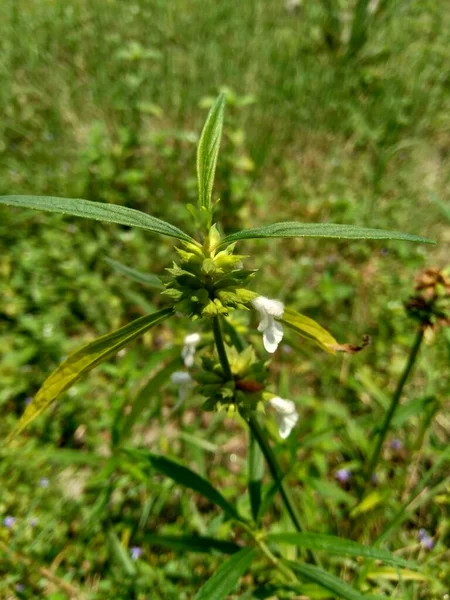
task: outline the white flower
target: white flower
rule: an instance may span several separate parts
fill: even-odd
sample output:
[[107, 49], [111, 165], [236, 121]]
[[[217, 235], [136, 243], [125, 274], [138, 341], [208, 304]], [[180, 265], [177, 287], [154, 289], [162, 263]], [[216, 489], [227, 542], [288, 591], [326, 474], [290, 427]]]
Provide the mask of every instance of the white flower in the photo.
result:
[[179, 386], [178, 395], [178, 401], [173, 410], [176, 410], [185, 400], [192, 382], [192, 379], [189, 373], [182, 371], [174, 371], [171, 376], [171, 382], [175, 385]]
[[279, 427], [279, 434], [282, 439], [286, 439], [288, 437], [298, 421], [299, 416], [297, 412], [295, 403], [290, 400], [284, 399], [280, 397], [275, 397], [269, 400], [269, 404], [276, 410], [276, 420]]
[[252, 301], [252, 305], [260, 314], [261, 320], [258, 327], [258, 331], [263, 332], [263, 341], [266, 351], [273, 354], [276, 350], [283, 337], [283, 326], [274, 319], [277, 318], [282, 318], [284, 311], [284, 306], [282, 302], [274, 299], [269, 299], [263, 296], [259, 296]]
[[199, 333], [194, 333], [187, 335], [184, 339], [184, 346], [181, 355], [184, 361], [185, 366], [189, 368], [193, 366], [196, 347], [200, 341], [201, 337]]

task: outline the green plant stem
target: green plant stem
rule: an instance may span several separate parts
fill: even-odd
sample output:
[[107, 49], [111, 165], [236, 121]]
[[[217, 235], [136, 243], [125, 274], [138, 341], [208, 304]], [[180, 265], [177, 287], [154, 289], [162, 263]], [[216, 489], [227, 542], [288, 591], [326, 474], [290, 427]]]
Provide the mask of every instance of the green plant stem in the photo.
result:
[[212, 325], [215, 343], [219, 357], [220, 362], [222, 366], [225, 376], [230, 380], [232, 379], [232, 375], [223, 339], [220, 321], [218, 316], [213, 318]]
[[365, 495], [366, 488], [370, 483], [380, 458], [381, 451], [395, 413], [400, 401], [404, 386], [416, 361], [423, 338], [424, 334], [422, 328], [419, 328], [409, 354], [408, 360], [404, 370], [399, 380], [390, 405], [389, 409], [386, 414], [380, 431], [376, 439], [376, 443], [369, 462], [366, 475], [366, 481], [365, 486], [362, 491], [361, 498]]
[[257, 416], [253, 414], [248, 419], [249, 426], [254, 437], [258, 443], [269, 467], [272, 477], [279, 487], [280, 493], [287, 510], [295, 527], [298, 532], [305, 531], [290, 491], [284, 480], [282, 471], [277, 459], [258, 420]]
[[[283, 479], [283, 473], [275, 455], [258, 421], [256, 415], [250, 415], [248, 422], [251, 431], [259, 445], [268, 464], [274, 481], [278, 484], [283, 501], [294, 525], [298, 532], [302, 532], [304, 528], [289, 489]], [[213, 330], [215, 342], [221, 364], [225, 374], [228, 378], [233, 379], [224, 344], [219, 317], [213, 318]], [[308, 555], [317, 565], [318, 561], [312, 552], [308, 552]]]

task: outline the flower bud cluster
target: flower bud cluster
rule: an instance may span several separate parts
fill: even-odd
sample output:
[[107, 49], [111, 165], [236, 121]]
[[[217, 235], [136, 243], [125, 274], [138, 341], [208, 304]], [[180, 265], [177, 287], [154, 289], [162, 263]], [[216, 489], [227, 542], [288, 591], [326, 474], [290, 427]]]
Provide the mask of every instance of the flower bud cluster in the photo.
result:
[[198, 384], [196, 391], [207, 398], [202, 407], [206, 410], [220, 410], [224, 408], [231, 411], [238, 410], [240, 414], [244, 416], [258, 408], [259, 403], [263, 401], [263, 393], [268, 373], [266, 363], [257, 359], [253, 347], [249, 346], [241, 352], [232, 347], [227, 347], [227, 354], [232, 375], [232, 380], [227, 378], [219, 361], [211, 357], [202, 357], [202, 363], [203, 369], [194, 376]]
[[436, 329], [441, 326], [450, 326], [450, 271], [428, 268], [418, 275], [415, 288], [416, 294], [410, 298], [406, 304], [407, 311], [411, 317], [420, 322], [424, 329]]
[[180, 259], [179, 264], [173, 263], [172, 268], [167, 269], [170, 277], [166, 284], [166, 290], [162, 293], [173, 299], [175, 310], [190, 317], [194, 320], [201, 317], [215, 317], [219, 315], [227, 315], [230, 309], [246, 309], [251, 297], [243, 286], [254, 276], [254, 271], [244, 269], [241, 264], [245, 256], [233, 254], [234, 244], [229, 245], [226, 249], [216, 252], [216, 248], [221, 238], [217, 230], [213, 225], [204, 246], [188, 242], [182, 242], [183, 247], [176, 249]]

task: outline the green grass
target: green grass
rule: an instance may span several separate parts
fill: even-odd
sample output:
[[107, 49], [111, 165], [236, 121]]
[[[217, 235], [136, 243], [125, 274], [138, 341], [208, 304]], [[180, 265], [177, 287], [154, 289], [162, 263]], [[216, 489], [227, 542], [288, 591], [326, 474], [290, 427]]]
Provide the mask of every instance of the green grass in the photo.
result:
[[[288, 240], [248, 241], [242, 246], [252, 257], [247, 264], [260, 268], [254, 287], [269, 297], [277, 297], [326, 326], [340, 342], [358, 343], [366, 332], [373, 344], [353, 357], [329, 357], [291, 337], [271, 368], [281, 396], [295, 399], [301, 410], [296, 436], [275, 447], [284, 465], [296, 462], [289, 476], [309, 530], [348, 536], [373, 544], [448, 445], [448, 369], [450, 338], [443, 330], [424, 347], [403, 399], [412, 408], [391, 434], [404, 444], [400, 452], [387, 446], [380, 466], [377, 503], [361, 517], [351, 520], [370, 432], [383, 415], [415, 334], [403, 307], [418, 269], [448, 263], [449, 113], [450, 10], [444, 3], [400, 1], [370, 29], [367, 45], [352, 60], [330, 52], [323, 38], [325, 15], [320, 2], [304, 2], [298, 12], [289, 13], [282, 2], [99, 1], [3, 0], [0, 36], [0, 193], [62, 195], [114, 202], [143, 210], [180, 226], [189, 219], [186, 202], [196, 203], [195, 148], [208, 102], [225, 85], [230, 91], [214, 196], [220, 196], [219, 216], [227, 232], [277, 221], [336, 222], [404, 231], [437, 240], [436, 247], [400, 243]], [[190, 598], [223, 558], [162, 550], [145, 543], [145, 533], [210, 535], [230, 539], [232, 528], [211, 505], [167, 482], [121, 464], [113, 478], [114, 495], [104, 508], [111, 476], [107, 469], [112, 424], [122, 403], [134, 397], [155, 367], [151, 354], [174, 343], [180, 345], [189, 322], [180, 319], [174, 326], [159, 328], [76, 386], [24, 436], [24, 443], [0, 454], [0, 519], [14, 514], [18, 522], [12, 533], [0, 524], [0, 541], [18, 554], [0, 559], [0, 598], [10, 598], [17, 583], [25, 584], [24, 598], [63, 598], [67, 581], [81, 598]], [[162, 274], [172, 258], [170, 244], [144, 232], [0, 207], [0, 378], [1, 434], [4, 438], [52, 368], [80, 344], [163, 305], [160, 297], [140, 284], [126, 280], [103, 259], [107, 256], [139, 270]], [[245, 435], [241, 422], [199, 412], [200, 398], [194, 398], [184, 411], [169, 412], [176, 403], [175, 390], [169, 386], [149, 409], [152, 419], [138, 426], [133, 441], [192, 464], [248, 510], [245, 488]], [[356, 563], [321, 557], [334, 573], [392, 598], [439, 599], [448, 591], [449, 491], [448, 462], [439, 467], [426, 488], [427, 502], [408, 509], [407, 518], [386, 540], [387, 547], [419, 562], [425, 581], [396, 583], [379, 575], [368, 576]], [[136, 577], [129, 576], [104, 537], [103, 523], [110, 522], [125, 547], [144, 546]], [[420, 549], [416, 535], [421, 527], [436, 535], [435, 550]], [[338, 485], [333, 473], [343, 466], [355, 473], [350, 484]], [[311, 584], [304, 584], [306, 597], [321, 598]], [[42, 476], [50, 479], [49, 489], [38, 486]], [[344, 13], [354, 3], [342, 2]]]

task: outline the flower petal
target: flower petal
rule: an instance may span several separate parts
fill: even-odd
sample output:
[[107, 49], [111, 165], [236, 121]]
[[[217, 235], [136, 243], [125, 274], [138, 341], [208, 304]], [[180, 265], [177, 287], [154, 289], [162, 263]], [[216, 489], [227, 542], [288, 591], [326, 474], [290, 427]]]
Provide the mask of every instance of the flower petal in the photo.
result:
[[281, 417], [281, 415], [275, 416], [279, 426], [279, 434], [282, 439], [286, 439], [288, 437], [298, 421], [298, 413], [294, 413]]
[[269, 317], [269, 326], [265, 330], [263, 336], [263, 340], [264, 346], [267, 352], [273, 353], [277, 350], [278, 346], [282, 339], [284, 333], [283, 328], [281, 324], [275, 321], [273, 317]]

